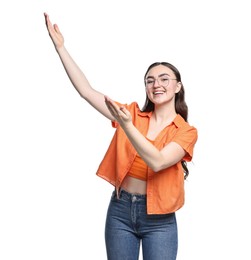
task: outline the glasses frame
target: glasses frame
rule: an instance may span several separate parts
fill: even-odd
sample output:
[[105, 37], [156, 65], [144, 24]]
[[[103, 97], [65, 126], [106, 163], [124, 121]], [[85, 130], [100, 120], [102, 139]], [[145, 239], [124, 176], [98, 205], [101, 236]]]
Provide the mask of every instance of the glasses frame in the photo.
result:
[[145, 84], [147, 88], [151, 88], [154, 87], [154, 86], [157, 80], [158, 84], [159, 85], [165, 87], [167, 87], [169, 84], [170, 80], [178, 80], [175, 78], [171, 78], [167, 77], [164, 79], [167, 79], [167, 83], [168, 84], [164, 85], [158, 81], [162, 78], [163, 78], [163, 76], [161, 77], [155, 78], [151, 77], [149, 78], [153, 81], [150, 83], [147, 82], [148, 79], [145, 80]]

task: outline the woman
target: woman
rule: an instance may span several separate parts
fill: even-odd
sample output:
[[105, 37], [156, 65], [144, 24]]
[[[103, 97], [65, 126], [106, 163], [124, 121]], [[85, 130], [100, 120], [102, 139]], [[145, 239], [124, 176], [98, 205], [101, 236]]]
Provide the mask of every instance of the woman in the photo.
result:
[[147, 69], [144, 79], [146, 95], [146, 99], [144, 107], [141, 111], [135, 101], [128, 105], [123, 105], [113, 100], [92, 88], [84, 74], [71, 57], [64, 45], [64, 39], [57, 25], [53, 25], [45, 12], [45, 19], [48, 32], [69, 78], [80, 96], [103, 115], [111, 121], [116, 130], [106, 153], [97, 170], [97, 175], [111, 183], [115, 188], [111, 198], [107, 213], [105, 232], [107, 259], [112, 260], [121, 260], [125, 259], [134, 260], [138, 259], [139, 255], [140, 242], [142, 242], [142, 251], [144, 260], [176, 260], [178, 244], [177, 227], [175, 212], [184, 205], [184, 180], [189, 173], [185, 163], [192, 159], [194, 146], [197, 140], [197, 129], [187, 123], [188, 109], [184, 99], [184, 89], [179, 71], [172, 65], [166, 62], [158, 62], [153, 64]]

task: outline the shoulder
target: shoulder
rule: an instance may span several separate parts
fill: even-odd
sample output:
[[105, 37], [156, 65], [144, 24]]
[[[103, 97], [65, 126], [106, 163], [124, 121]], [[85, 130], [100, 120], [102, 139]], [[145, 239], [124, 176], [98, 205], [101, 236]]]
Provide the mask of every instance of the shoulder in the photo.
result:
[[188, 129], [197, 131], [197, 128], [194, 126], [189, 124], [189, 122], [185, 121], [183, 117], [182, 116], [178, 114], [175, 118], [173, 122], [179, 130], [180, 129], [185, 129], [189, 130]]
[[128, 103], [130, 104], [125, 104], [125, 107], [130, 111], [140, 111], [140, 109], [138, 103], [134, 101], [135, 102]]
[[180, 134], [184, 135], [184, 134], [189, 136], [192, 140], [193, 139], [197, 140], [198, 134], [197, 128], [195, 126], [191, 125], [187, 122], [178, 114], [174, 120], [173, 122], [175, 125], [177, 129], [177, 133]]

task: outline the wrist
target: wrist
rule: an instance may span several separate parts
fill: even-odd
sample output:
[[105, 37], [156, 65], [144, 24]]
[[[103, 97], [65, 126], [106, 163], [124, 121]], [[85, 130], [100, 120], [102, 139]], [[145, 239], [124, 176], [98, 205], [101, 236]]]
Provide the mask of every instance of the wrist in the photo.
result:
[[56, 51], [59, 53], [64, 52], [66, 50], [64, 44], [63, 44], [59, 46], [55, 46]]
[[124, 123], [122, 127], [124, 130], [124, 131], [128, 132], [132, 130], [134, 127], [133, 123], [132, 122], [131, 120], [130, 122], [128, 122]]

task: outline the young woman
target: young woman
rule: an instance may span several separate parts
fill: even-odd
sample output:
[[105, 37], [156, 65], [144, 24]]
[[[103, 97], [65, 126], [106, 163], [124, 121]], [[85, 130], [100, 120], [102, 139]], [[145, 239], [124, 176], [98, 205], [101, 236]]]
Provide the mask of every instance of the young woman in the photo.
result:
[[146, 100], [143, 109], [139, 108], [137, 103], [121, 104], [104, 95], [92, 87], [83, 73], [71, 57], [64, 45], [64, 38], [56, 24], [52, 25], [49, 16], [45, 13], [46, 27], [67, 74], [73, 85], [83, 99], [111, 121], [116, 130], [106, 153], [97, 170], [97, 175], [111, 183], [115, 188], [112, 194], [107, 213], [105, 232], [107, 259], [112, 260], [137, 260], [139, 256], [140, 242], [142, 242], [143, 259], [148, 260], [176, 260], [178, 244], [177, 226], [175, 212], [184, 205], [184, 180], [189, 173], [185, 163], [192, 160], [194, 146], [197, 140], [197, 130], [187, 122], [188, 110], [184, 97], [184, 89], [179, 71], [172, 64], [165, 62], [156, 62], [149, 66], [144, 77]]

